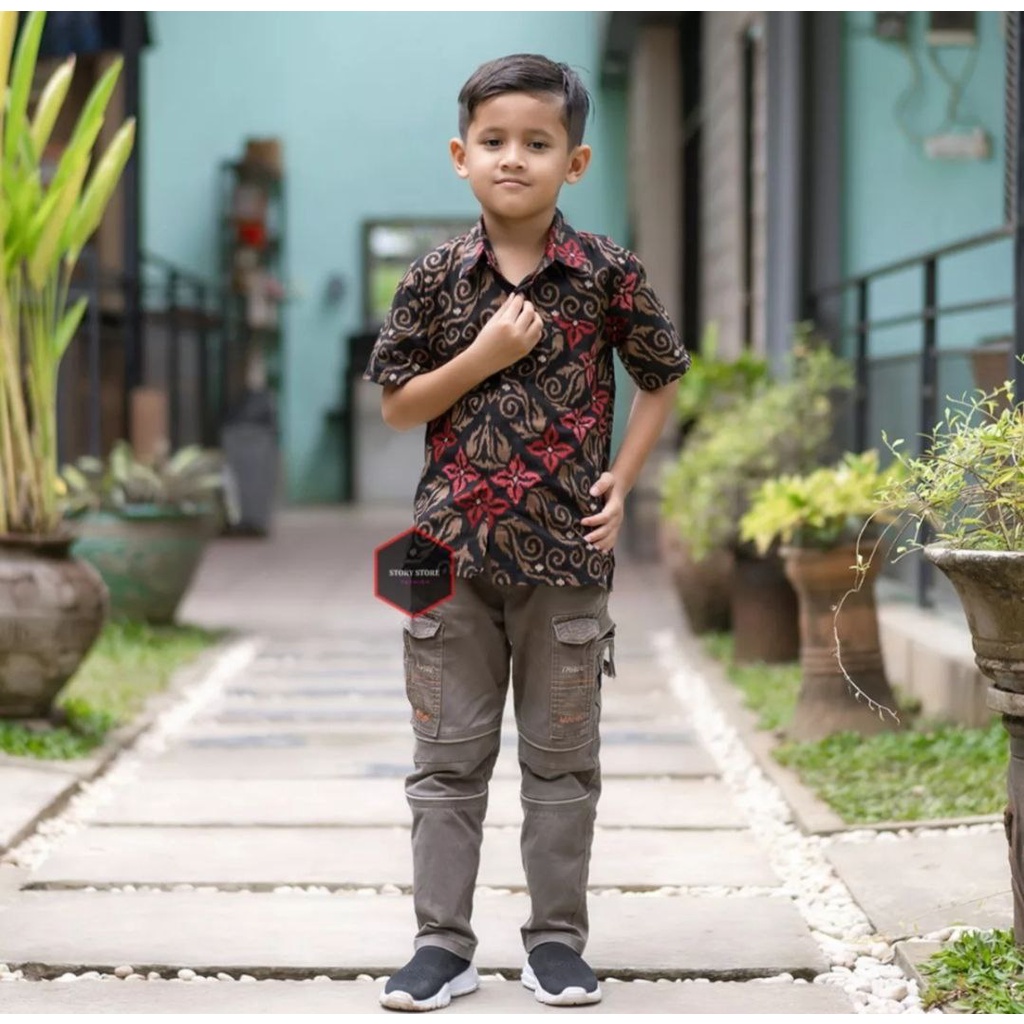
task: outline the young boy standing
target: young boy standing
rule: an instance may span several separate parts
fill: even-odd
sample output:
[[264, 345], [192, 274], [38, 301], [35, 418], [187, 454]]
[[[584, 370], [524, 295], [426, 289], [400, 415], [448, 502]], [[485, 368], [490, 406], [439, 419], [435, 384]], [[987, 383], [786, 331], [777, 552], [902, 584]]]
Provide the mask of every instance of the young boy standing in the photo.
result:
[[[516, 55], [486, 63], [470, 77], [459, 96], [459, 136], [449, 143], [456, 174], [468, 181], [483, 211], [477, 227], [414, 262], [398, 289], [364, 376], [383, 385], [384, 421], [400, 431], [426, 424], [426, 461], [415, 499], [415, 526], [455, 551], [456, 577], [453, 598], [404, 624], [406, 683], [415, 735], [415, 770], [405, 784], [413, 819], [414, 900], [418, 924], [414, 958], [387, 981], [380, 1002], [393, 1010], [430, 1010], [477, 989], [474, 933], [470, 922], [490, 777], [499, 751], [502, 716], [510, 675], [518, 730], [523, 818], [521, 849], [532, 910], [521, 932], [527, 956], [521, 980], [541, 1002], [561, 1006], [599, 1001], [599, 982], [582, 957], [588, 934], [587, 889], [589, 860], [600, 782], [598, 729], [602, 670], [611, 675], [613, 626], [606, 607], [624, 502], [672, 409], [675, 383], [690, 360], [636, 257], [606, 238], [575, 231], [556, 209], [560, 188], [582, 179], [592, 155], [582, 138], [590, 100], [575, 71], [536, 55]], [[615, 462], [609, 467], [614, 391], [613, 351], [640, 388]]]

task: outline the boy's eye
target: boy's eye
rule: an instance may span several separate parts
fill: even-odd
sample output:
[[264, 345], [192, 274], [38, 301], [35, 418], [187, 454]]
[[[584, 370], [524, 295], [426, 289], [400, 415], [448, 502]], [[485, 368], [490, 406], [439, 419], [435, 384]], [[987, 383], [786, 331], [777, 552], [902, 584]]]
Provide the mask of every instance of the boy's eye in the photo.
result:
[[531, 148], [537, 150], [543, 150], [548, 148], [548, 143], [540, 141], [535, 141], [530, 144]]
[[481, 143], [486, 147], [491, 148], [495, 148], [501, 144], [500, 140], [491, 138], [492, 139], [484, 139]]

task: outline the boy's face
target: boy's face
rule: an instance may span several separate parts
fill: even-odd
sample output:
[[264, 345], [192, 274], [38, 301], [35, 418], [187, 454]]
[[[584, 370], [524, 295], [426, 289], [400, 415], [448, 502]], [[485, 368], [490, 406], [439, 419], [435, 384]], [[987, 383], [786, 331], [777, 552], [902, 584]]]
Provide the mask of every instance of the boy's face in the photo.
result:
[[563, 183], [574, 183], [582, 177], [590, 161], [590, 147], [581, 145], [570, 150], [567, 130], [562, 119], [562, 98], [549, 94], [510, 92], [493, 97], [476, 106], [465, 140], [452, 139], [450, 149], [456, 172], [468, 181], [484, 212], [511, 221], [521, 221], [553, 212]]

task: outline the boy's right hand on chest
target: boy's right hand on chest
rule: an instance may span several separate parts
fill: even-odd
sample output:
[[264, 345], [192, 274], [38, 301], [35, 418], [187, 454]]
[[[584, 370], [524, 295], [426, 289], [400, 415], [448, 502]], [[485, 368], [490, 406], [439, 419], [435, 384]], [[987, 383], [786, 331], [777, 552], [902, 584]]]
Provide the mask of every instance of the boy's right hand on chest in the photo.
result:
[[543, 321], [533, 304], [525, 299], [522, 294], [512, 293], [494, 315], [480, 331], [471, 347], [479, 353], [490, 373], [498, 372], [529, 354], [539, 341], [543, 332]]

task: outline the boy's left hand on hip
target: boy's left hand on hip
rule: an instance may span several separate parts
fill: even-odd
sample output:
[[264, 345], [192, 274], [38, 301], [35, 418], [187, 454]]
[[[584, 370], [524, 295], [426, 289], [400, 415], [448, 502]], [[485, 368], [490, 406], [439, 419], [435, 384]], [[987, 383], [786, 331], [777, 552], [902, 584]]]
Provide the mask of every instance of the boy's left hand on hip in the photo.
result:
[[624, 496], [620, 494], [616, 480], [612, 473], [605, 471], [591, 487], [589, 493], [595, 497], [604, 496], [605, 503], [603, 509], [596, 514], [584, 517], [581, 521], [584, 526], [593, 529], [584, 536], [584, 540], [591, 546], [605, 552], [612, 551], [624, 517]]

